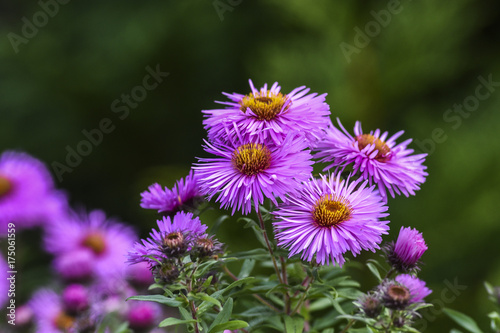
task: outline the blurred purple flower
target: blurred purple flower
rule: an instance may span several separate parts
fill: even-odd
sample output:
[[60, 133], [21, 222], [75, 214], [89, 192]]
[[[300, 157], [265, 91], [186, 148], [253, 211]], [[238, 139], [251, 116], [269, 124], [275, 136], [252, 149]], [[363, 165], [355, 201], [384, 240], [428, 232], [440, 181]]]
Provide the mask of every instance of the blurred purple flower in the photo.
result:
[[161, 309], [158, 303], [139, 301], [131, 301], [125, 317], [128, 322], [130, 327], [135, 331], [144, 331], [152, 328], [158, 325], [160, 319], [161, 313]]
[[1, 253], [0, 254], [0, 307], [7, 303], [10, 285], [10, 283], [7, 279], [9, 276], [7, 272], [10, 271], [9, 267], [7, 262]]
[[41, 289], [34, 293], [31, 299], [28, 303], [34, 315], [35, 324], [37, 333], [65, 333], [74, 326], [75, 318], [66, 313], [60, 298], [54, 291], [47, 289]]
[[[124, 278], [125, 262], [125, 256], [137, 238], [133, 231], [128, 227], [114, 220], [106, 218], [105, 212], [94, 210], [87, 214], [73, 215], [65, 220], [53, 224], [47, 228], [44, 240], [45, 249], [50, 253], [56, 256], [65, 256], [71, 253], [78, 253], [81, 259], [85, 259], [85, 252], [90, 253], [92, 260], [92, 269], [95, 277], [106, 280], [113, 278]], [[67, 268], [73, 268], [79, 271], [82, 268], [72, 265], [66, 261], [65, 263]], [[56, 259], [56, 267], [62, 269], [61, 259]], [[63, 275], [71, 276], [72, 272], [62, 272]], [[85, 266], [82, 270], [85, 272], [86, 268]]]
[[25, 153], [11, 151], [7, 151], [0, 155], [0, 235], [7, 234], [7, 225], [11, 222], [15, 223], [16, 230], [50, 223], [60, 218], [67, 211], [67, 197], [60, 191], [55, 190], [52, 177], [43, 163], [36, 159]]
[[66, 311], [72, 314], [77, 314], [85, 310], [89, 307], [89, 302], [90, 302], [87, 288], [80, 284], [71, 284], [66, 287], [63, 291], [62, 296], [63, 303]]

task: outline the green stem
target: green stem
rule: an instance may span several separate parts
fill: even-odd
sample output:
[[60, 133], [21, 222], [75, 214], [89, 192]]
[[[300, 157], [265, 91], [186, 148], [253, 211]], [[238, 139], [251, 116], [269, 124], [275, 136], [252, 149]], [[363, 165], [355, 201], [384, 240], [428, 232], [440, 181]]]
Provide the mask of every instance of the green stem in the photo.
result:
[[346, 333], [351, 326], [355, 323], [355, 320], [354, 319], [350, 319], [348, 323], [340, 333]]
[[394, 267], [393, 269], [392, 267], [386, 274], [384, 278], [385, 279], [389, 278], [395, 271]]
[[[282, 312], [277, 308], [268, 302], [260, 296], [256, 294], [252, 294], [252, 296], [271, 309], [275, 312], [278, 313]], [[239, 280], [225, 265], [223, 268], [226, 273], [234, 280], [236, 281]]]
[[281, 284], [283, 284], [284, 283], [282, 278], [272, 249], [267, 234], [264, 222], [258, 206], [256, 204], [256, 210], [258, 217], [261, 229], [262, 232], [266, 243], [266, 245], [271, 257], [276, 273]]
[[[282, 275], [283, 283], [288, 286], [287, 271], [286, 263], [285, 259], [281, 256], [280, 257], [281, 264], [282, 270]], [[288, 288], [286, 288], [284, 292], [285, 312], [285, 313], [289, 315], [291, 306], [290, 301], [290, 297], [288, 292]]]
[[189, 302], [191, 309], [192, 318], [196, 321], [194, 324], [195, 331], [196, 333], [200, 333], [198, 326], [197, 318], [196, 313], [196, 309], [194, 303], [194, 301], [189, 301]]
[[[196, 322], [194, 324], [195, 333], [200, 333], [198, 326], [198, 322], [197, 315], [196, 316], [197, 311], [195, 306], [194, 301], [189, 301], [190, 308], [192, 317]], [[197, 268], [197, 266], [195, 266], [189, 278], [188, 291], [188, 293], [192, 292], [193, 288], [193, 280], [194, 274]]]
[[307, 295], [307, 293], [311, 286], [311, 284], [309, 283], [304, 291], [302, 296], [301, 298], [294, 309], [290, 315], [291, 316], [292, 316], [300, 311], [300, 309]]

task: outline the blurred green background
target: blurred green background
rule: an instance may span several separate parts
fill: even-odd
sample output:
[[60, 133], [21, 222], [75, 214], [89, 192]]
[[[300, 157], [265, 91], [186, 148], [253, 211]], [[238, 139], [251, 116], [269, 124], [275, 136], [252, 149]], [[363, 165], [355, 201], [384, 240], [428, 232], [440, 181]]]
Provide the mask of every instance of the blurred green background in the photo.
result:
[[[214, 100], [225, 100], [221, 92], [247, 93], [249, 77], [258, 87], [278, 81], [285, 92], [304, 84], [319, 93], [327, 93], [333, 117], [339, 117], [350, 131], [356, 120], [361, 120], [365, 130], [380, 128], [391, 133], [405, 129], [403, 139], [414, 138], [413, 149], [430, 153], [427, 162], [429, 177], [415, 197], [390, 199], [391, 234], [386, 241], [396, 236], [401, 225], [415, 227], [422, 231], [429, 247], [421, 275], [435, 292], [427, 299], [437, 304], [436, 310], [427, 314], [428, 332], [447, 332], [453, 325], [441, 312], [440, 302], [471, 315], [487, 330], [486, 313], [493, 309], [482, 284], [484, 280], [500, 286], [500, 186], [500, 141], [497, 134], [500, 129], [500, 84], [477, 88], [485, 80], [500, 82], [500, 2], [464, 0], [441, 2], [428, 0], [408, 1], [290, 1], [267, 0], [129, 1], [60, 1], [48, 7], [34, 1], [1, 2], [0, 8], [0, 150], [17, 149], [27, 151], [50, 165], [56, 162], [66, 165], [67, 146], [74, 150], [85, 137], [82, 132], [98, 128], [102, 119], [109, 118], [113, 128], [76, 167], [63, 174], [58, 186], [70, 193], [72, 204], [101, 209], [135, 225], [143, 235], [155, 224], [154, 213], [139, 208], [140, 193], [155, 181], [171, 187], [175, 180], [186, 175], [195, 158], [204, 154], [201, 145], [204, 136], [201, 110], [215, 108]], [[252, 236], [241, 232], [242, 224], [227, 224], [218, 237], [233, 249], [249, 246]], [[169, 73], [152, 91], [140, 90], [148, 67]], [[122, 96], [132, 92], [142, 100], [125, 112]], [[446, 281], [456, 281], [463, 287], [450, 302]], [[446, 111], [466, 102], [470, 111]], [[485, 98], [475, 100], [476, 88]]]

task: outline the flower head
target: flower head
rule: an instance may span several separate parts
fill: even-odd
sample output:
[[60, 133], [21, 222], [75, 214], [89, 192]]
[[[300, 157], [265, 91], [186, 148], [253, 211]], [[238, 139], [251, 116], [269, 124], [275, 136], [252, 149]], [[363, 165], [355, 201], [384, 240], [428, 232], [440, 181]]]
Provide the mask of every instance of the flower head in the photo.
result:
[[396, 141], [405, 131], [399, 131], [388, 139], [388, 132], [383, 133], [378, 129], [369, 133], [363, 133], [360, 121], [356, 122], [354, 129], [354, 138], [338, 121], [341, 131], [331, 124], [325, 139], [318, 144], [316, 157], [320, 158], [321, 162], [331, 162], [324, 170], [334, 167], [343, 167], [352, 163], [354, 172], [359, 171], [363, 178], [376, 183], [383, 197], [387, 198], [386, 190], [393, 198], [396, 194], [413, 195], [420, 188], [420, 184], [424, 183], [427, 175], [426, 168], [423, 164], [426, 154], [412, 155], [414, 151], [406, 147], [413, 141], [409, 139], [396, 145]]
[[380, 292], [382, 296], [383, 303], [387, 308], [397, 310], [402, 310], [407, 308], [411, 303], [411, 295], [410, 290], [406, 286], [391, 280], [385, 280], [380, 287]]
[[37, 328], [36, 332], [47, 333], [65, 333], [73, 327], [75, 323], [75, 318], [66, 312], [59, 296], [54, 291], [46, 289], [41, 289], [34, 294], [29, 302], [29, 305], [34, 315]]
[[0, 307], [4, 305], [4, 303], [6, 303], [8, 299], [9, 289], [9, 280], [6, 279], [9, 277], [8, 274], [9, 269], [8, 264], [4, 257], [0, 253]]
[[361, 312], [366, 316], [370, 318], [374, 318], [378, 316], [382, 312], [383, 308], [381, 301], [379, 296], [374, 293], [368, 293], [363, 295], [353, 304], [357, 305]]
[[132, 302], [132, 303], [127, 311], [126, 315], [125, 315], [130, 327], [135, 331], [143, 331], [152, 328], [157, 325], [161, 312], [158, 304], [151, 302]]
[[231, 100], [227, 102], [216, 102], [225, 106], [227, 108], [202, 111], [206, 118], [203, 123], [208, 132], [209, 140], [214, 141], [222, 141], [226, 142], [239, 136], [252, 141], [262, 141], [271, 140], [278, 144], [282, 143], [288, 133], [293, 132], [298, 132], [307, 138], [309, 142], [313, 144], [323, 137], [324, 131], [328, 125], [330, 112], [329, 107], [325, 102], [326, 93], [318, 96], [316, 93], [308, 94], [310, 89], [303, 86], [296, 88], [287, 94], [283, 94], [279, 85], [276, 81], [269, 90], [266, 83], [259, 91], [254, 87], [253, 82], [249, 80], [251, 92], [247, 95], [223, 93]]
[[160, 185], [156, 183], [150, 186], [147, 191], [141, 192], [141, 208], [154, 209], [161, 213], [168, 215], [173, 214], [180, 210], [191, 210], [197, 207], [203, 198], [199, 191], [199, 186], [195, 173], [191, 170], [188, 175], [183, 179], [178, 180], [171, 190], [167, 188], [162, 189]]
[[[132, 230], [124, 225], [114, 220], [106, 218], [105, 213], [96, 209], [88, 214], [74, 215], [59, 223], [55, 223], [48, 228], [44, 239], [45, 249], [57, 257], [61, 256], [65, 256], [69, 253], [77, 253], [80, 260], [87, 265], [84, 267], [76, 267], [70, 263], [71, 258], [63, 259], [56, 259], [56, 267], [62, 270], [64, 266], [69, 269], [73, 268], [77, 270], [79, 274], [85, 275], [89, 263], [87, 259], [91, 259], [92, 270], [93, 276], [102, 279], [107, 280], [111, 278], [123, 278], [125, 268], [124, 257], [136, 238], [136, 236]], [[65, 275], [72, 276], [72, 272], [66, 272]]]
[[[178, 212], [173, 218], [167, 217], [157, 221], [159, 231], [153, 229], [149, 238], [140, 242], [136, 242], [133, 248], [128, 254], [128, 263], [147, 262], [154, 266], [160, 261], [181, 256], [192, 248], [194, 240], [205, 233], [207, 226], [202, 224], [198, 217], [194, 217], [192, 213]], [[147, 258], [148, 256], [156, 259]]]
[[214, 255], [223, 253], [223, 244], [212, 236], [204, 235], [195, 239], [193, 243], [193, 248], [194, 256], [202, 258], [210, 257]]
[[78, 284], [71, 284], [66, 287], [63, 291], [62, 296], [62, 300], [65, 308], [68, 313], [73, 314], [77, 314], [87, 309], [89, 305], [89, 301], [88, 292], [87, 288], [82, 285]]
[[202, 192], [208, 195], [209, 200], [216, 194], [222, 208], [232, 207], [232, 215], [238, 210], [247, 215], [252, 209], [252, 204], [256, 207], [268, 198], [277, 205], [276, 197], [284, 199], [286, 194], [293, 192], [300, 182], [308, 178], [312, 170], [311, 156], [308, 150], [304, 150], [307, 144], [303, 139], [288, 135], [281, 146], [263, 142], [259, 143], [244, 141], [232, 141], [226, 144], [213, 144], [206, 142], [205, 150], [217, 156], [213, 158], [198, 158], [199, 163], [194, 166], [197, 172]]
[[401, 229], [398, 237], [396, 243], [389, 243], [384, 249], [388, 260], [392, 267], [401, 272], [405, 273], [415, 269], [419, 270], [418, 264], [421, 257], [427, 249], [427, 246], [421, 233], [415, 229], [401, 227]]
[[429, 295], [433, 291], [426, 287], [426, 283], [415, 276], [407, 274], [403, 274], [396, 276], [395, 281], [409, 289], [410, 295], [410, 303], [417, 303], [422, 302], [425, 297]]
[[279, 246], [288, 247], [290, 251], [290, 256], [300, 253], [303, 260], [312, 261], [315, 255], [315, 262], [328, 265], [330, 260], [341, 267], [345, 261], [343, 254], [350, 250], [355, 255], [359, 254], [361, 250], [368, 250], [375, 251], [382, 239], [381, 234], [387, 234], [389, 221], [380, 220], [389, 215], [386, 213], [387, 208], [373, 186], [367, 188], [367, 182], [359, 179], [355, 181], [342, 180], [340, 174], [328, 176], [321, 175], [321, 179], [312, 178], [303, 184], [296, 195], [289, 197], [287, 203], [279, 205], [274, 214], [276, 218], [274, 225]]
[[7, 151], [0, 155], [0, 234], [6, 233], [8, 223], [15, 222], [16, 229], [27, 228], [39, 225], [45, 225], [54, 221], [61, 217], [67, 208], [67, 201], [66, 196], [59, 191], [55, 190], [52, 178], [49, 172], [43, 163], [27, 154], [19, 152]]

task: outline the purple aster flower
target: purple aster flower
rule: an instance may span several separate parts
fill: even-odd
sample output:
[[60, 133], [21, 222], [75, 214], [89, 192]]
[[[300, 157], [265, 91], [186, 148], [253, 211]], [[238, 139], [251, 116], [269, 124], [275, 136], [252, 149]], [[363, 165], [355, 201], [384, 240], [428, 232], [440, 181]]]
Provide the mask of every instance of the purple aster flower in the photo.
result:
[[[88, 214], [74, 215], [48, 227], [44, 239], [45, 248], [48, 252], [57, 256], [67, 255], [69, 253], [78, 253], [81, 260], [85, 261], [85, 256], [84, 251], [90, 253], [92, 258], [92, 270], [95, 277], [107, 280], [111, 278], [120, 278], [124, 276], [124, 272], [126, 265], [124, 262], [125, 256], [135, 240], [136, 236], [132, 230], [124, 225], [112, 219], [107, 219], [105, 213], [96, 209]], [[59, 260], [59, 269], [63, 266]]]
[[[131, 263], [147, 262], [154, 266], [164, 259], [175, 258], [185, 253], [191, 249], [193, 245], [193, 241], [205, 233], [207, 226], [202, 224], [198, 217], [194, 217], [192, 213], [178, 212], [173, 218], [167, 217], [157, 221], [159, 231], [153, 229], [150, 234], [150, 238], [135, 243], [133, 249], [128, 252], [128, 262]], [[155, 260], [144, 256], [150, 256], [156, 258]]]
[[411, 294], [409, 289], [405, 286], [392, 280], [384, 280], [379, 287], [378, 293], [380, 294], [382, 301], [383, 305], [389, 309], [398, 310], [403, 310], [407, 308], [411, 303]]
[[75, 322], [75, 318], [66, 313], [60, 298], [54, 291], [46, 289], [41, 289], [34, 294], [29, 302], [29, 305], [34, 315], [35, 323], [37, 328], [36, 333], [64, 333], [71, 329]]
[[94, 254], [92, 250], [84, 248], [86, 249], [79, 249], [60, 254], [54, 259], [53, 266], [54, 269], [63, 280], [67, 282], [86, 282], [91, 280], [94, 275]]
[[245, 140], [255, 141], [256, 137], [260, 141], [271, 140], [278, 144], [282, 143], [288, 133], [293, 132], [300, 132], [312, 144], [324, 137], [324, 131], [328, 125], [330, 112], [329, 107], [325, 102], [326, 93], [318, 96], [316, 93], [308, 94], [310, 89], [303, 86], [296, 88], [288, 94], [283, 94], [277, 82], [273, 84], [269, 90], [266, 83], [259, 91], [254, 86], [251, 80], [249, 80], [251, 92], [247, 95], [223, 93], [231, 100], [226, 102], [216, 102], [225, 106], [227, 108], [202, 111], [206, 118], [203, 123], [208, 132], [208, 136], [211, 141], [222, 141], [233, 140], [241, 135]]
[[362, 314], [369, 318], [375, 318], [382, 312], [383, 308], [379, 295], [370, 291], [369, 293], [365, 294], [358, 298], [358, 299], [354, 304], [358, 307]]
[[158, 325], [161, 313], [161, 309], [157, 303], [149, 302], [136, 302], [132, 301], [130, 305], [128, 310], [125, 316], [128, 322], [130, 327], [135, 331], [144, 331], [150, 329]]
[[138, 289], [147, 289], [150, 285], [154, 283], [154, 282], [150, 266], [147, 262], [143, 261], [144, 262], [139, 262], [133, 265], [127, 266], [126, 272], [127, 280], [134, 286]]
[[345, 261], [343, 254], [350, 250], [355, 257], [362, 250], [370, 250], [374, 252], [381, 240], [381, 234], [387, 234], [389, 221], [380, 221], [384, 217], [388, 216], [386, 207], [374, 187], [367, 187], [367, 181], [361, 183], [361, 179], [351, 182], [350, 179], [342, 180], [340, 174], [327, 177], [321, 174], [321, 179], [313, 179], [304, 183], [296, 195], [290, 196], [287, 203], [279, 205], [277, 211], [273, 212], [277, 220], [273, 222], [279, 246], [290, 248], [290, 256], [300, 253], [303, 260], [312, 261], [316, 255], [316, 262], [328, 265], [331, 258], [333, 264], [343, 265]]
[[409, 272], [414, 269], [419, 270], [418, 264], [421, 257], [428, 248], [421, 233], [415, 229], [401, 227], [399, 235], [396, 242], [389, 243], [384, 249], [388, 261], [393, 268], [401, 272]]
[[85, 310], [89, 307], [89, 299], [88, 292], [87, 288], [80, 284], [71, 284], [65, 288], [62, 294], [62, 298], [65, 310], [68, 313], [77, 315]]
[[429, 295], [433, 291], [426, 287], [426, 283], [415, 276], [407, 274], [401, 274], [394, 279], [403, 286], [409, 289], [410, 295], [410, 303], [417, 303], [422, 302], [425, 297]]
[[156, 183], [150, 186], [147, 191], [141, 192], [141, 208], [154, 209], [161, 213], [168, 215], [175, 213], [180, 210], [185, 210], [189, 211], [195, 208], [203, 201], [203, 197], [199, 191], [199, 187], [195, 173], [191, 170], [186, 178], [178, 180], [171, 190], [167, 188], [162, 189], [160, 185]]
[[277, 146], [271, 143], [256, 143], [245, 141], [232, 141], [227, 144], [213, 144], [206, 142], [205, 150], [217, 156], [213, 158], [198, 158], [199, 163], [194, 166], [198, 175], [201, 188], [203, 193], [207, 194], [209, 199], [218, 194], [217, 199], [221, 204], [221, 208], [232, 207], [232, 215], [237, 210], [247, 215], [252, 209], [252, 204], [256, 207], [264, 202], [264, 198], [269, 198], [273, 203], [277, 204], [276, 196], [284, 200], [286, 194], [293, 192], [300, 182], [307, 179], [312, 171], [312, 165], [311, 156], [308, 150], [304, 150], [307, 144], [303, 139], [289, 135], [284, 140], [282, 146]]
[[16, 229], [27, 228], [40, 225], [44, 225], [60, 218], [67, 208], [67, 201], [65, 196], [59, 191], [55, 190], [52, 178], [49, 172], [43, 163], [27, 154], [19, 152], [7, 151], [0, 155], [0, 235], [6, 234], [7, 230], [7, 224], [11, 222], [15, 223]]
[[376, 183], [383, 197], [387, 198], [386, 189], [392, 197], [401, 193], [406, 196], [415, 195], [415, 191], [420, 189], [420, 184], [425, 183], [425, 178], [428, 174], [424, 171], [427, 167], [423, 163], [427, 154], [412, 155], [414, 151], [406, 147], [413, 141], [409, 139], [396, 145], [396, 141], [405, 131], [399, 131], [388, 139], [388, 132], [383, 133], [378, 129], [367, 134], [363, 133], [360, 121], [356, 122], [354, 129], [354, 137], [346, 131], [338, 119], [340, 131], [331, 123], [328, 133], [323, 141], [318, 144], [316, 157], [321, 158], [320, 162], [332, 162], [324, 169], [327, 170], [333, 167], [343, 167], [352, 163], [354, 172], [359, 171], [363, 178]]
[[10, 283], [7, 279], [9, 276], [7, 272], [10, 271], [8, 264], [4, 257], [0, 254], [0, 307], [1, 307], [7, 302], [8, 298]]

